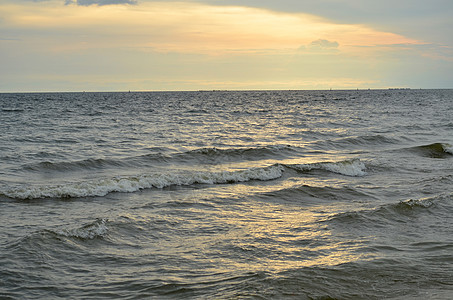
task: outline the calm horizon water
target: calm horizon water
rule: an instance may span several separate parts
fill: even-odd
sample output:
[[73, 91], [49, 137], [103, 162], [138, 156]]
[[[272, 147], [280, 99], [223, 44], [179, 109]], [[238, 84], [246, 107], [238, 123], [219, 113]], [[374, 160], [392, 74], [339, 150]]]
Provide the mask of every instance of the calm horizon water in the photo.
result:
[[229, 91], [94, 93], [0, 93], [0, 299], [453, 299], [453, 90], [361, 90], [357, 91]]

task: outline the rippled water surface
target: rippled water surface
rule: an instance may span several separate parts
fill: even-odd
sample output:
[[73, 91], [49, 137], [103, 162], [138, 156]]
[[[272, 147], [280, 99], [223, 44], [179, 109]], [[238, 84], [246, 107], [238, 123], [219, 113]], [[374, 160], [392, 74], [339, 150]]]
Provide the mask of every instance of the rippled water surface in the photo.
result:
[[453, 90], [372, 90], [368, 91], [299, 91], [91, 93], [0, 94], [0, 299], [181, 299], [254, 299], [453, 299]]

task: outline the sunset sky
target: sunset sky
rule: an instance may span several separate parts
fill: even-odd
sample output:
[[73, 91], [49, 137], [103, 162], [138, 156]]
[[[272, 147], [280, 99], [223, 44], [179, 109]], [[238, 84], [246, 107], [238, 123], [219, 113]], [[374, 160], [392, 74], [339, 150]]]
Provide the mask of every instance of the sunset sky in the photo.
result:
[[0, 92], [21, 91], [115, 91], [131, 90], [268, 89], [341, 89], [403, 87], [420, 88], [453, 88], [453, 1], [449, 0], [258, 0], [231, 1], [213, 0], [195, 1], [105, 0], [2, 0], [0, 4]]

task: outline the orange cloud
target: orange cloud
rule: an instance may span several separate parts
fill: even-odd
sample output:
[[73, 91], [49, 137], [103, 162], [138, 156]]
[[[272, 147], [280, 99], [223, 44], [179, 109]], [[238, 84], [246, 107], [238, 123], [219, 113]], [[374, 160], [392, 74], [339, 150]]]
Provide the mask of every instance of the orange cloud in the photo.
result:
[[[337, 41], [340, 49], [349, 47], [417, 43], [417, 41], [392, 33], [379, 31], [360, 24], [336, 24], [316, 16], [305, 14], [278, 13], [270, 10], [236, 6], [213, 6], [196, 3], [160, 2], [150, 2], [132, 6], [111, 5], [107, 6], [69, 6], [50, 1], [45, 3], [21, 5], [18, 4], [0, 7], [0, 11], [9, 25], [39, 32], [51, 32], [44, 37], [52, 39], [52, 34], [61, 35], [51, 45], [55, 49], [62, 51], [83, 48], [137, 47], [150, 48], [154, 51], [167, 52], [197, 53], [215, 55], [229, 53], [291, 51], [317, 40]], [[60, 37], [63, 33], [67, 34], [66, 38]]]

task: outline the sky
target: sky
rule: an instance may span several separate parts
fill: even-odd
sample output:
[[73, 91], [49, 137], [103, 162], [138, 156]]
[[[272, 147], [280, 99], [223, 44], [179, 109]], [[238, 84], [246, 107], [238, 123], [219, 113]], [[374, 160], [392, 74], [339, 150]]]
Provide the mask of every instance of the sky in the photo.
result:
[[149, 0], [0, 0], [0, 92], [67, 91], [113, 91], [196, 90], [327, 89], [408, 88], [453, 88], [453, 0], [242, 0], [157, 1]]

